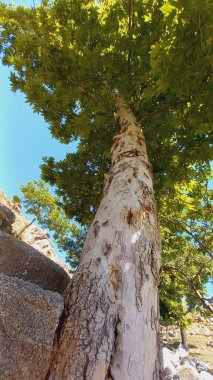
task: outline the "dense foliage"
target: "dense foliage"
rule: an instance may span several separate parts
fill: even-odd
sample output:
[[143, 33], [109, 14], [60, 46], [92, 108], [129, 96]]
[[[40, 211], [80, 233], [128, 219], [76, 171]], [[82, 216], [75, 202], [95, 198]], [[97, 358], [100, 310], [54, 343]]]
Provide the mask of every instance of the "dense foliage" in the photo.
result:
[[[53, 158], [46, 158], [43, 167], [43, 178], [56, 185], [65, 205], [66, 211], [70, 217], [76, 217], [79, 222], [86, 223], [91, 211], [96, 208], [101, 193], [103, 181], [109, 164], [109, 154], [113, 135], [117, 128], [117, 123], [113, 115], [113, 101], [110, 92], [116, 87], [133, 109], [138, 119], [142, 119], [148, 147], [149, 156], [154, 168], [156, 192], [161, 194], [165, 188], [172, 187], [175, 182], [189, 179], [191, 175], [191, 166], [199, 162], [208, 161], [211, 157], [210, 142], [211, 144], [210, 126], [212, 113], [210, 105], [212, 82], [211, 72], [212, 30], [211, 15], [212, 5], [210, 1], [195, 0], [191, 1], [175, 0], [166, 1], [114, 0], [101, 1], [61, 0], [51, 2], [45, 1], [35, 8], [30, 8], [7, 6], [2, 3], [0, 21], [1, 29], [0, 46], [3, 63], [12, 67], [11, 82], [14, 92], [18, 89], [24, 92], [27, 100], [36, 112], [40, 112], [48, 123], [53, 136], [65, 144], [72, 139], [80, 139], [78, 153], [67, 156], [65, 160], [57, 163]], [[93, 184], [91, 187], [91, 172], [95, 174]], [[74, 201], [78, 193], [78, 201]]]
[[207, 314], [212, 311], [211, 305], [206, 302], [207, 295], [205, 288], [206, 283], [210, 280], [213, 272], [213, 218], [212, 207], [213, 193], [210, 182], [212, 175], [210, 168], [206, 167], [197, 167], [190, 182], [185, 183], [175, 187], [175, 197], [170, 197], [166, 194], [159, 210], [161, 227], [162, 241], [163, 268], [161, 278], [160, 294], [161, 306], [161, 314], [167, 321], [184, 325], [188, 319], [188, 312], [195, 310], [199, 311], [204, 310]]
[[[76, 153], [68, 154], [63, 161], [56, 162], [54, 157], [46, 157], [42, 166], [42, 178], [51, 185], [55, 185], [58, 198], [53, 210], [64, 218], [64, 209], [69, 219], [73, 218], [82, 225], [88, 226], [98, 206], [109, 167], [112, 138], [119, 126], [114, 114], [113, 89], [118, 89], [142, 124], [146, 138], [149, 156], [154, 171], [156, 195], [162, 224], [164, 265], [163, 280], [167, 287], [166, 295], [161, 291], [162, 300], [168, 300], [163, 307], [171, 309], [173, 298], [181, 310], [183, 294], [187, 297], [187, 303], [193, 304], [190, 290], [192, 286], [186, 275], [201, 292], [210, 272], [202, 270], [196, 278], [199, 264], [206, 268], [208, 253], [201, 249], [205, 244], [205, 229], [209, 227], [208, 202], [204, 201], [203, 187], [209, 174], [208, 164], [212, 157], [212, 135], [211, 130], [212, 110], [210, 103], [212, 86], [211, 65], [212, 41], [212, 25], [211, 21], [212, 3], [208, 0], [170, 0], [166, 1], [116, 0], [93, 1], [89, 0], [58, 0], [51, 2], [43, 0], [42, 4], [33, 8], [29, 8], [0, 5], [0, 47], [2, 62], [12, 68], [10, 79], [13, 91], [22, 90], [35, 112], [41, 113], [48, 124], [52, 135], [64, 144], [77, 139], [79, 143]], [[177, 271], [180, 262], [184, 275]], [[169, 299], [168, 288], [171, 294]]]

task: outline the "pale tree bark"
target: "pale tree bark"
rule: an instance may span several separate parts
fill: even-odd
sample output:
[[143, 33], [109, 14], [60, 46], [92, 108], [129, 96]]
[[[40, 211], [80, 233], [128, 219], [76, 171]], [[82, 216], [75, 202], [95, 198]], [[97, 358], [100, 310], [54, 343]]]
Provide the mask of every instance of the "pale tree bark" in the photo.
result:
[[158, 287], [160, 264], [160, 236], [153, 190], [152, 170], [147, 155], [144, 136], [140, 124], [117, 92], [115, 98], [117, 112], [121, 129], [114, 139], [112, 150], [112, 163], [101, 203], [87, 236], [84, 247], [79, 268], [66, 292], [65, 311], [57, 333], [52, 361], [47, 379], [56, 380], [110, 380], [161, 380], [161, 352], [159, 338], [159, 326]]

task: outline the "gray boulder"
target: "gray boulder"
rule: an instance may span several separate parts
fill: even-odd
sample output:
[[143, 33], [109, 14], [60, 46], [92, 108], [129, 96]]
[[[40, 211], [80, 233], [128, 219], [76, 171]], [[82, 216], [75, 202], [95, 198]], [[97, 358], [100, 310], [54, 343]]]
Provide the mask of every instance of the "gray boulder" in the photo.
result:
[[0, 369], [0, 376], [1, 380], [44, 380], [49, 367], [50, 359], [53, 346], [54, 335], [61, 315], [63, 310], [63, 299], [61, 295], [49, 291], [45, 291], [38, 286], [17, 278], [10, 277], [0, 274]]
[[10, 233], [12, 228], [11, 227], [15, 220], [15, 216], [14, 212], [9, 209], [6, 205], [0, 205], [0, 229], [4, 230], [5, 231]]
[[71, 278], [64, 268], [54, 261], [26, 243], [0, 230], [0, 273], [10, 276], [17, 277], [35, 284], [46, 290], [56, 291], [62, 294], [69, 282]]
[[21, 206], [9, 198], [0, 190], [0, 229], [18, 238], [41, 253], [57, 263], [61, 267], [70, 275], [69, 270], [61, 261], [57, 255], [54, 251], [53, 247], [50, 241], [50, 237], [49, 233], [45, 230], [39, 227], [32, 221], [27, 220], [21, 213]]

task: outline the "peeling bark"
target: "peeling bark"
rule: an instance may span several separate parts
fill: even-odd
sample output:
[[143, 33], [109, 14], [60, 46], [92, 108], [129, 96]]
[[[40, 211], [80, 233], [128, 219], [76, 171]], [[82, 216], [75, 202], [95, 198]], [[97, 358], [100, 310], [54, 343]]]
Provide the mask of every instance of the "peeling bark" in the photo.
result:
[[153, 190], [153, 181], [152, 170], [147, 155], [144, 136], [140, 124], [119, 95], [115, 93], [116, 108], [121, 129], [114, 139], [112, 150], [112, 163], [101, 204], [96, 214], [95, 219], [88, 232], [83, 251], [79, 268], [66, 292], [65, 309], [61, 325], [57, 332], [51, 366], [47, 378], [53, 380], [84, 380], [157, 380], [161, 379], [161, 354], [159, 336], [158, 282], [161, 263], [160, 258], [160, 236]]

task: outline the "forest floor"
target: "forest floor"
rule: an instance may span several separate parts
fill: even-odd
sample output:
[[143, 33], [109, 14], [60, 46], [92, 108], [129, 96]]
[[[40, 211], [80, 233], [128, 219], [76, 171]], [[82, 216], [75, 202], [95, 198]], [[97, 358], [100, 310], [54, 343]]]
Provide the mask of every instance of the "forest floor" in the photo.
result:
[[[213, 318], [207, 319], [201, 316], [196, 316], [194, 322], [190, 326], [186, 328], [186, 334], [188, 342], [189, 352], [189, 358], [194, 358], [212, 366], [213, 362]], [[179, 327], [171, 326], [166, 327], [162, 327], [162, 336], [164, 345], [170, 349], [174, 349], [178, 347], [181, 340]]]

